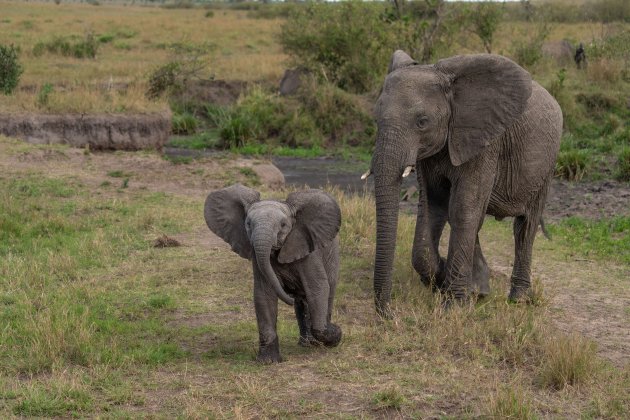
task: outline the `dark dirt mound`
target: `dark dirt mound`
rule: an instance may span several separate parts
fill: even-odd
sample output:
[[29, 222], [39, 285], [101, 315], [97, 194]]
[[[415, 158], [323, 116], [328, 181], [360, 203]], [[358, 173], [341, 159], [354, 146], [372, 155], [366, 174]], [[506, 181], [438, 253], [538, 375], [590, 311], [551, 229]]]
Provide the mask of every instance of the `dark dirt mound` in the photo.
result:
[[589, 219], [595, 219], [606, 218], [621, 215], [625, 216], [630, 214], [630, 184], [613, 181], [571, 182], [555, 179], [550, 189], [545, 210], [545, 217], [551, 221], [573, 216], [577, 216]]
[[79, 148], [88, 147], [93, 150], [131, 150], [152, 149], [161, 150], [168, 138], [171, 130], [171, 113], [166, 111], [161, 113], [145, 114], [94, 114], [90, 115], [76, 114], [0, 114], [0, 134], [24, 140], [31, 143], [40, 144], [66, 144]]

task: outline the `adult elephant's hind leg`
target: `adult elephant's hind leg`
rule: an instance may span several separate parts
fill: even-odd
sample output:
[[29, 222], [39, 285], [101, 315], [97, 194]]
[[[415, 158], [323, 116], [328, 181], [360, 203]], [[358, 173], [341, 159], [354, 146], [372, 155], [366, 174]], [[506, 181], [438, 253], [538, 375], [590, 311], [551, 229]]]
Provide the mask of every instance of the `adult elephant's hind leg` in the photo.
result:
[[478, 233], [477, 235], [473, 263], [473, 291], [477, 296], [482, 297], [488, 296], [490, 292], [489, 279], [489, 269], [486, 261], [483, 255], [480, 244]]
[[548, 185], [546, 184], [541, 189], [539, 198], [529, 214], [523, 216], [519, 216], [514, 219], [513, 229], [515, 242], [515, 257], [513, 270], [511, 278], [511, 287], [509, 295], [509, 301], [516, 301], [529, 300], [531, 297], [531, 264], [533, 243], [542, 216]]

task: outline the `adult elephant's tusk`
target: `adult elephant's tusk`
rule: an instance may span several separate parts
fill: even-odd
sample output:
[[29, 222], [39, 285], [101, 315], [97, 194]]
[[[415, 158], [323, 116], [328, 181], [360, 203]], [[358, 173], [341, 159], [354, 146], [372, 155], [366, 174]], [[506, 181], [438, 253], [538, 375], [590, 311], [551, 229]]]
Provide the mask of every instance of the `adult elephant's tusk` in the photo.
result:
[[403, 178], [407, 177], [412, 171], [414, 169], [413, 166], [407, 166], [404, 171], [402, 175]]
[[372, 169], [370, 169], [364, 173], [361, 177], [361, 180], [364, 180], [368, 178], [372, 173]]

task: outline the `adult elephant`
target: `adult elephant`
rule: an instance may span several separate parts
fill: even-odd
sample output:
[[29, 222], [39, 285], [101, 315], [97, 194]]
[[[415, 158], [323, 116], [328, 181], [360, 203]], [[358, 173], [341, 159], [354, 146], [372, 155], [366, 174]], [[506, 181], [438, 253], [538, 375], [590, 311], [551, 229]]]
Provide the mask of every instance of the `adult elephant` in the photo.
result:
[[[378, 131], [370, 172], [374, 174], [377, 224], [374, 282], [376, 308], [380, 315], [388, 315], [391, 290], [391, 279], [396, 239], [401, 179], [416, 169], [419, 188], [418, 214], [411, 262], [424, 283], [438, 288], [449, 296], [447, 302], [462, 301], [475, 294], [486, 295], [489, 291], [489, 271], [479, 243], [478, 234], [486, 213], [498, 218], [514, 216], [515, 256], [509, 299], [516, 300], [525, 299], [531, 291], [530, 270], [533, 241], [539, 224], [559, 147], [562, 128], [562, 115], [560, 107], [550, 94], [532, 79], [528, 72], [505, 57], [486, 54], [457, 56], [442, 60], [434, 65], [420, 65], [402, 51], [395, 51], [375, 109]], [[438, 250], [439, 239], [447, 221], [451, 229], [447, 259], [440, 257]]]

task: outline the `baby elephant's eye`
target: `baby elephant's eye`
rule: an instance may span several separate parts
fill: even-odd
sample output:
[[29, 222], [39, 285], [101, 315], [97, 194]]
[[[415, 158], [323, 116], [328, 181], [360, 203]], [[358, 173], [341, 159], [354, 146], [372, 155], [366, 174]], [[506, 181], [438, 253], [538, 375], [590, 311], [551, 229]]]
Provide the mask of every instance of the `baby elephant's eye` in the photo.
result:
[[426, 127], [428, 123], [428, 117], [421, 115], [416, 119], [416, 126], [421, 129]]
[[281, 222], [281, 226], [282, 228], [286, 227], [286, 222], [282, 221], [284, 222]]

